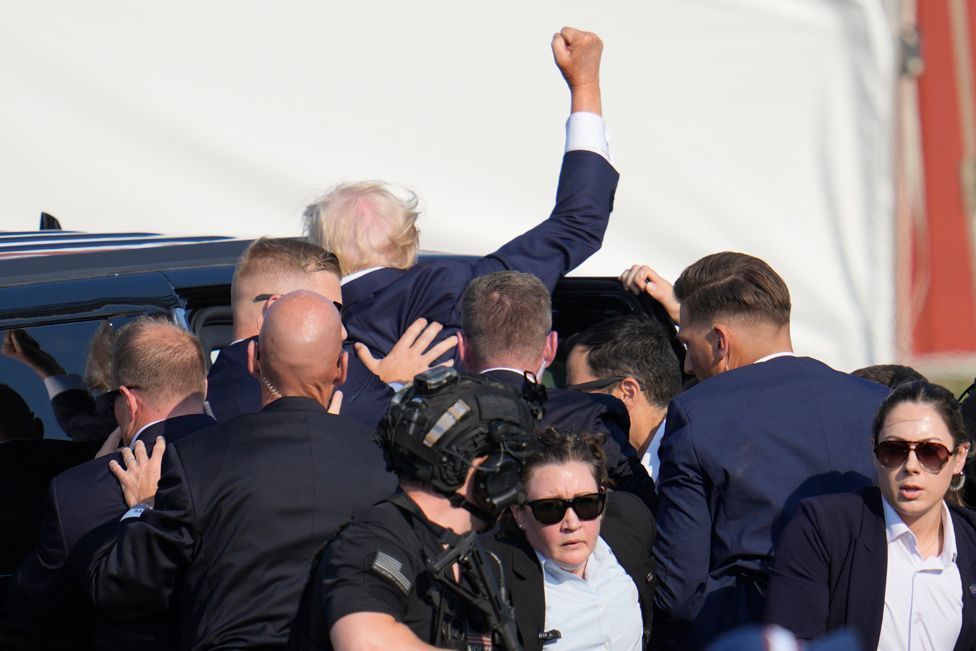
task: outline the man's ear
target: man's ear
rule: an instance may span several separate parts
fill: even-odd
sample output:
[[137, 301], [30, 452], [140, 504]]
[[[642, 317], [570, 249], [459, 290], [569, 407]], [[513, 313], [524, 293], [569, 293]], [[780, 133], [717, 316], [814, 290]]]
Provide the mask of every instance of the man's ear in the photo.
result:
[[555, 359], [558, 348], [558, 333], [554, 330], [548, 332], [543, 352], [543, 367], [546, 368], [552, 364]]
[[337, 372], [333, 382], [334, 389], [337, 389], [345, 383], [347, 377], [349, 354], [343, 350], [339, 356], [337, 363]]
[[724, 360], [728, 360], [730, 356], [731, 344], [732, 337], [730, 328], [724, 324], [720, 323], [715, 323], [709, 335], [712, 344], [713, 356], [716, 361]]
[[250, 374], [257, 379], [261, 378], [260, 360], [258, 342], [252, 339], [248, 344], [247, 349], [247, 367]]
[[456, 347], [459, 360], [460, 358], [462, 368], [467, 369], [474, 368], [473, 361], [471, 358], [471, 349], [462, 331], [458, 330], [456, 334], [457, 340], [457, 345]]
[[628, 409], [628, 411], [638, 404], [638, 401], [643, 399], [639, 382], [631, 376], [626, 376], [617, 386], [613, 393], [616, 397], [622, 401]]
[[38, 417], [33, 417], [34, 433], [34, 438], [39, 440], [43, 438], [44, 434], [44, 425], [42, 420]]
[[118, 399], [122, 401], [129, 413], [129, 424], [136, 423], [141, 406], [136, 398], [135, 393], [124, 385], [119, 387], [119, 395]]

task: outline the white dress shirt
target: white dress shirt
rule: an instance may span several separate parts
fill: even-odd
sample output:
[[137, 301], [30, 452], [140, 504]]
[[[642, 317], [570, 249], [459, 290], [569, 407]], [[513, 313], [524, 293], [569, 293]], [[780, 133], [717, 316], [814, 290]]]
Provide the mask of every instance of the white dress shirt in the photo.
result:
[[642, 458], [641, 462], [647, 471], [650, 477], [656, 481], [659, 476], [660, 468], [660, 460], [659, 451], [666, 424], [666, 417], [661, 423], [654, 433], [650, 443]]
[[948, 651], [954, 647], [962, 626], [962, 589], [960, 573], [956, 564], [957, 549], [952, 521], [946, 504], [942, 503], [943, 546], [940, 554], [923, 560], [917, 549], [917, 541], [914, 534], [887, 501], [883, 500], [888, 554], [883, 617], [878, 651]]
[[616, 651], [641, 650], [643, 626], [637, 589], [634, 582], [618, 562], [603, 538], [599, 538], [587, 562], [583, 579], [563, 569], [537, 552], [535, 552], [543, 569], [545, 600], [545, 631], [559, 630], [560, 638], [545, 645], [544, 649], [564, 651], [575, 650], [612, 649]]

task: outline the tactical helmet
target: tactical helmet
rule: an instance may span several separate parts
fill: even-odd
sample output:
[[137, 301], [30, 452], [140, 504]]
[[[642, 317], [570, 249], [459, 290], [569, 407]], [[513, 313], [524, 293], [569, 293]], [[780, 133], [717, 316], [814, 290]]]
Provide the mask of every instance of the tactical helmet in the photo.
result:
[[404, 387], [392, 401], [378, 429], [379, 439], [388, 468], [399, 477], [416, 480], [432, 487], [439, 492], [452, 497], [463, 484], [475, 459], [487, 455], [488, 459], [479, 466], [475, 477], [474, 506], [496, 517], [507, 505], [523, 502], [521, 471], [523, 461], [537, 446], [537, 438], [534, 429], [542, 408], [530, 404], [514, 389], [485, 376], [460, 373], [451, 368], [436, 368], [416, 376], [414, 382]]

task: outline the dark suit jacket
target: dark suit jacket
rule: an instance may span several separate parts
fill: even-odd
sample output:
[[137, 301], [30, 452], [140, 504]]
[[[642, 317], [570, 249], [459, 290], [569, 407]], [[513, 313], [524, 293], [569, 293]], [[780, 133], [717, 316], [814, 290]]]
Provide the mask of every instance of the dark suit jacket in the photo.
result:
[[[208, 375], [208, 386], [207, 399], [211, 412], [220, 423], [242, 415], [259, 411], [261, 407], [261, 383], [249, 373], [247, 366], [247, 346], [255, 337], [230, 344], [221, 350]], [[375, 429], [394, 394], [393, 390], [365, 367], [352, 350], [349, 359], [347, 380], [340, 389], [343, 393], [341, 415], [351, 418], [370, 429]]]
[[105, 393], [93, 398], [86, 389], [70, 389], [55, 395], [51, 400], [52, 409], [59, 425], [66, 435], [74, 440], [103, 442], [117, 426], [113, 407]]
[[252, 337], [232, 343], [221, 349], [208, 374], [206, 399], [213, 417], [221, 423], [244, 414], [258, 412], [261, 408], [261, 391], [260, 382], [250, 374], [247, 365], [247, 345], [258, 337]]
[[[877, 649], [883, 619], [888, 548], [880, 490], [872, 487], [858, 494], [843, 494], [811, 498], [803, 501], [798, 512], [785, 531], [777, 547], [766, 610], [766, 620], [791, 630], [800, 639], [814, 639], [838, 628], [850, 628], [857, 634], [864, 649]], [[976, 512], [950, 506], [957, 547], [957, 562], [962, 584], [962, 627], [955, 646], [956, 651], [976, 649]]]
[[564, 155], [554, 209], [548, 219], [509, 242], [493, 253], [472, 263], [459, 259], [445, 258], [422, 261], [407, 270], [383, 268], [343, 284], [343, 321], [348, 332], [347, 349], [353, 358], [352, 343], [363, 342], [375, 356], [385, 356], [409, 325], [421, 317], [440, 323], [445, 327], [437, 337], [437, 342], [456, 333], [460, 325], [459, 301], [470, 279], [497, 271], [513, 270], [531, 273], [539, 277], [551, 292], [560, 278], [580, 264], [600, 248], [612, 208], [618, 175], [611, 165], [600, 155], [587, 151], [572, 151]]
[[[614, 491], [609, 494], [600, 533], [625, 571], [629, 574], [637, 587], [644, 626], [644, 643], [646, 647], [651, 631], [655, 563], [650, 551], [655, 537], [654, 517], [642, 502], [631, 494]], [[538, 636], [545, 630], [545, 597], [543, 573], [535, 553], [523, 535], [511, 536], [500, 532], [492, 536], [481, 537], [485, 548], [497, 555], [502, 563], [504, 584], [508, 589], [515, 612], [520, 641], [527, 651], [540, 651], [544, 648]]]
[[[13, 575], [9, 587], [8, 598], [12, 620], [36, 629], [39, 635], [46, 637], [53, 633], [81, 636], [91, 634], [92, 614], [64, 568], [70, 551], [83, 535], [108, 522], [116, 522], [127, 509], [119, 483], [107, 466], [112, 459], [122, 463], [122, 454], [117, 452], [97, 459], [92, 459], [57, 476], [51, 482], [48, 494], [48, 505], [37, 546]], [[150, 453], [157, 436], [163, 436], [171, 443], [216, 423], [210, 416], [200, 414], [171, 418], [147, 427], [140, 435]], [[105, 622], [99, 622], [97, 637], [107, 646], [106, 638], [114, 638], [123, 647], [128, 634]], [[136, 636], [142, 645], [146, 642], [145, 636]]]
[[838, 372], [813, 359], [787, 356], [729, 371], [703, 381], [672, 399], [660, 452], [659, 507], [657, 513], [658, 607], [675, 621], [658, 621], [658, 632], [673, 642], [662, 645], [685, 649], [700, 647], [724, 630], [762, 619], [766, 577], [774, 543], [803, 497], [858, 489], [871, 484], [875, 475], [870, 441], [872, 420], [887, 392], [887, 387]]
[[355, 510], [366, 507], [390, 493], [397, 483], [386, 471], [379, 447], [372, 441], [372, 433], [345, 417], [329, 415], [319, 403], [307, 398], [287, 397], [275, 401], [257, 413], [244, 415], [167, 447], [154, 508], [108, 532], [96, 531], [78, 544], [71, 565], [98, 608], [125, 618], [166, 609], [174, 595], [179, 598], [182, 649], [278, 648], [285, 644], [311, 560], [318, 549]]
[[[630, 422], [628, 413], [623, 403], [613, 396], [547, 388], [547, 399], [540, 429], [556, 426], [583, 432], [605, 434], [604, 450], [607, 456], [608, 474], [616, 490], [632, 493], [640, 497], [652, 511], [656, 508], [656, 493], [654, 484], [629, 441]], [[493, 370], [485, 374], [493, 379], [521, 390], [525, 377], [514, 372], [505, 370]]]

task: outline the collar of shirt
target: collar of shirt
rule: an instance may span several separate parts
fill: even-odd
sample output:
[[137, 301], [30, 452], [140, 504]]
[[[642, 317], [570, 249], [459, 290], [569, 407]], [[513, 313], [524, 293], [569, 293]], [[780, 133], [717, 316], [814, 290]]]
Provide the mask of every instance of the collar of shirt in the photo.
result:
[[480, 371], [480, 374], [485, 374], [494, 371], [508, 371], [519, 375], [520, 376], [524, 377], [527, 371], [523, 370], [519, 370], [514, 368], [508, 367], [493, 367]]
[[[888, 544], [907, 535], [908, 539], [906, 542], [913, 553], [917, 553], [917, 540], [915, 535], [885, 498], [882, 499], [886, 530], [886, 536]], [[943, 544], [941, 552], [938, 556], [944, 567], [956, 562], [957, 550], [952, 519], [944, 499], [941, 504], [941, 513], [943, 532]]]
[[659, 451], [666, 425], [666, 417], [652, 435], [652, 439], [643, 457], [641, 462], [651, 477], [656, 481], [659, 476], [659, 470], [660, 464]]
[[784, 351], [771, 354], [763, 357], [755, 361], [756, 364], [772, 360], [773, 359], [781, 357], [795, 357], [797, 356], [794, 352], [790, 351]]
[[351, 281], [362, 277], [372, 272], [384, 268], [381, 266], [376, 266], [360, 270], [347, 275], [342, 277], [340, 281], [340, 287]]
[[133, 437], [128, 446], [130, 449], [134, 449], [135, 444], [143, 432], [148, 428], [153, 425], [163, 421], [165, 419], [158, 419], [147, 424], [140, 428]]

